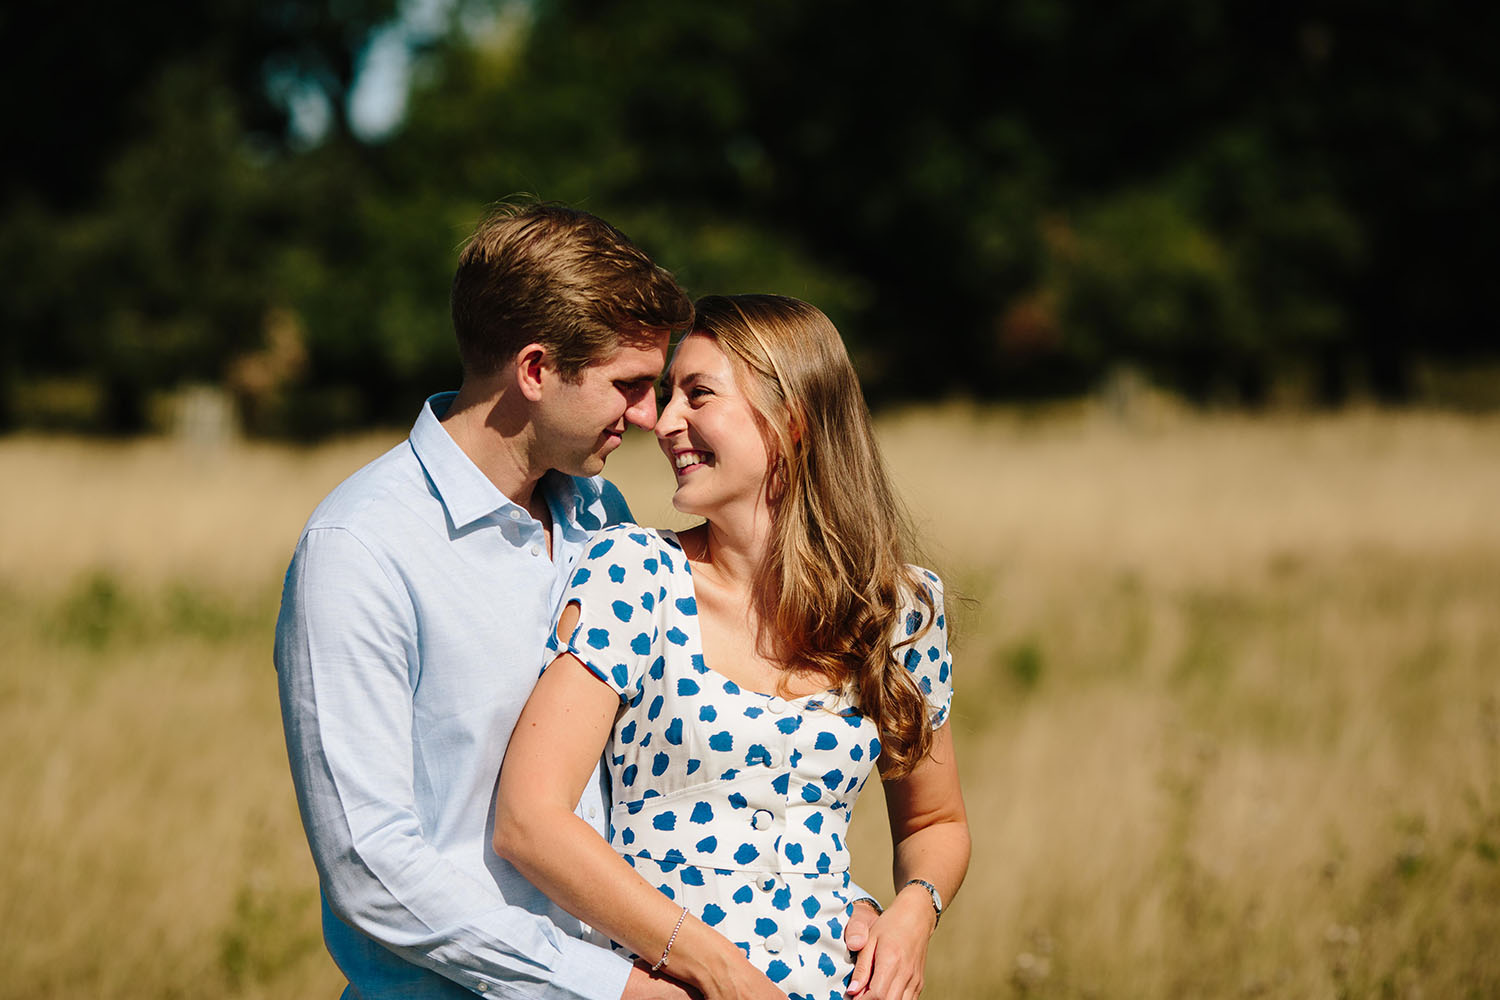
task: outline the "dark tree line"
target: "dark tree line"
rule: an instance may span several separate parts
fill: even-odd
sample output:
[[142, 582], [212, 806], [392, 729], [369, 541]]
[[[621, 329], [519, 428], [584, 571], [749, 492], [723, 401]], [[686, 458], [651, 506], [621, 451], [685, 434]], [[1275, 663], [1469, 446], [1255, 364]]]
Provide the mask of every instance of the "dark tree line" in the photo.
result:
[[[1500, 216], [1500, 95], [1489, 50], [1500, 16], [1491, 8], [1412, 0], [1301, 4], [1143, 0], [1109, 9], [1058, 0], [938, 0], [921, 8], [877, 0], [606, 3], [593, 0], [454, 5], [448, 31], [423, 39], [404, 126], [380, 142], [361, 142], [349, 125], [346, 101], [371, 34], [398, 16], [395, 0], [299, 0], [121, 8], [87, 0], [64, 9], [0, 13], [6, 37], [28, 39], [5, 69], [13, 146], [0, 169], [0, 260], [6, 271], [0, 413], [10, 425], [63, 419], [115, 431], [143, 427], [152, 397], [189, 381], [228, 385], [257, 430], [301, 434], [408, 415], [422, 393], [456, 381], [445, 304], [455, 248], [488, 203], [519, 191], [581, 205], [617, 222], [696, 291], [776, 290], [815, 301], [841, 325], [874, 400], [963, 394], [1009, 398], [1079, 392], [1124, 363], [1193, 398], [1257, 403], [1288, 378], [1333, 404], [1359, 386], [1395, 402], [1409, 397], [1417, 364], [1497, 358], [1494, 219]], [[327, 109], [327, 129], [314, 139], [289, 126], [292, 98]], [[71, 412], [48, 387], [91, 388]]]

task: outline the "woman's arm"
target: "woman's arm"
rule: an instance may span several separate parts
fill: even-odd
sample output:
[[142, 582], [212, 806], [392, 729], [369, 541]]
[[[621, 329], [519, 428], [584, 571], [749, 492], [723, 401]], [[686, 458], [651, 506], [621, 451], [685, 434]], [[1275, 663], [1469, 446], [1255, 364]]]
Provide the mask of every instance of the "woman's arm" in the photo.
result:
[[[560, 906], [651, 962], [662, 956], [683, 909], [648, 884], [573, 810], [605, 746], [619, 703], [617, 695], [588, 671], [571, 653], [564, 653], [544, 672], [522, 713], [508, 747], [498, 786], [494, 849]], [[742, 997], [758, 1000], [785, 1000], [785, 995], [748, 962], [738, 948], [690, 914], [686, 916], [672, 944], [666, 971], [702, 991], [706, 997]], [[570, 606], [558, 628], [564, 634], [570, 633], [578, 612]]]
[[893, 845], [893, 873], [897, 894], [879, 921], [871, 929], [869, 941], [859, 955], [848, 992], [878, 1000], [914, 1000], [922, 991], [927, 945], [938, 919], [926, 888], [906, 883], [915, 878], [934, 884], [946, 908], [962, 883], [970, 857], [970, 839], [950, 726], [945, 723], [933, 733], [932, 751], [904, 778], [883, 782]]

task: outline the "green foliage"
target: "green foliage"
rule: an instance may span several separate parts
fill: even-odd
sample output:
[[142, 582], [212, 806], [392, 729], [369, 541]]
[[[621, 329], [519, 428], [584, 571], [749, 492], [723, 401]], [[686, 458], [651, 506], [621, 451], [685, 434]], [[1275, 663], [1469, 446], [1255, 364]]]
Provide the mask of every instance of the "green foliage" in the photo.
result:
[[138, 610], [114, 575], [104, 571], [97, 571], [80, 580], [61, 602], [54, 615], [53, 632], [65, 641], [76, 642], [94, 650], [101, 650], [117, 640], [138, 631]]
[[40, 620], [40, 632], [52, 642], [103, 654], [130, 645], [161, 641], [168, 637], [193, 638], [220, 643], [243, 640], [246, 636], [264, 632], [274, 617], [274, 594], [231, 594], [217, 588], [177, 579], [155, 589], [130, 583], [111, 571], [101, 569], [82, 575], [57, 600], [50, 612]]
[[1024, 691], [1029, 691], [1037, 687], [1043, 676], [1045, 662], [1041, 646], [1035, 639], [1027, 639], [1004, 652], [1004, 662], [1006, 670], [1015, 685]]
[[232, 918], [219, 935], [219, 967], [228, 986], [237, 993], [250, 986], [272, 984], [291, 966], [322, 948], [321, 937], [310, 932], [302, 917], [317, 906], [317, 893], [307, 889], [295, 890], [251, 880], [242, 885], [235, 897]]
[[[1121, 7], [1103, 19], [1061, 0], [939, 1], [920, 12], [888, 4], [721, 3], [470, 0], [450, 6], [448, 28], [414, 38], [416, 68], [405, 126], [381, 142], [359, 143], [347, 123], [348, 97], [368, 40], [397, 15], [395, 0], [238, 2], [183, 12], [150, 6], [124, 23], [91, 0], [64, 21], [13, 25], [40, 42], [11, 68], [40, 135], [0, 171], [0, 260], [10, 279], [0, 310], [0, 424], [48, 421], [21, 388], [39, 377], [84, 378], [102, 397], [95, 422], [116, 431], [143, 427], [148, 396], [193, 381], [227, 384], [255, 432], [312, 435], [372, 421], [404, 421], [421, 397], [458, 379], [445, 302], [456, 248], [488, 203], [521, 192], [581, 205], [620, 224], [697, 293], [755, 289], [797, 294], [826, 308], [849, 341], [872, 399], [1053, 394], [1087, 388], [1124, 362], [1195, 398], [1257, 403], [1290, 374], [1310, 373], [1314, 393], [1335, 402], [1363, 380], [1393, 399], [1421, 388], [1423, 364], [1495, 357], [1494, 232], [1471, 224], [1500, 210], [1499, 150], [1487, 47], [1500, 13], [1394, 0], [1342, 13], [1175, 0]], [[298, 329], [297, 365], [265, 366], [282, 314]], [[55, 90], [37, 81], [62, 49], [78, 74]], [[294, 104], [326, 112], [326, 135], [290, 125]]]

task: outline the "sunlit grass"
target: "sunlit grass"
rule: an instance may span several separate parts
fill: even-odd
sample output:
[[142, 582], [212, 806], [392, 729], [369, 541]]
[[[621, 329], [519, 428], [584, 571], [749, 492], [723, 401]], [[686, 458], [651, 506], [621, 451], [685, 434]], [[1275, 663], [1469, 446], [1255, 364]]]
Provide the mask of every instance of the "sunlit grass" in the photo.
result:
[[[929, 997], [1488, 997], [1500, 989], [1500, 598], [1500, 420], [1370, 412], [1315, 419], [1188, 417], [1163, 408], [1124, 424], [1085, 406], [1043, 415], [953, 407], [894, 415], [880, 422], [889, 462], [925, 529], [932, 561], [959, 595], [955, 722], [976, 848], [969, 879], [933, 942]], [[296, 816], [279, 729], [269, 643], [281, 573], [306, 513], [336, 481], [402, 438], [395, 432], [307, 450], [247, 445], [208, 455], [159, 440], [116, 445], [37, 439], [0, 440], [0, 794], [6, 804], [0, 883], [0, 997], [336, 996], [341, 981], [320, 945], [314, 875]], [[672, 524], [669, 475], [648, 440], [632, 441], [610, 467], [645, 522]], [[852, 838], [860, 880], [887, 895], [889, 850], [877, 793], [869, 793]]]

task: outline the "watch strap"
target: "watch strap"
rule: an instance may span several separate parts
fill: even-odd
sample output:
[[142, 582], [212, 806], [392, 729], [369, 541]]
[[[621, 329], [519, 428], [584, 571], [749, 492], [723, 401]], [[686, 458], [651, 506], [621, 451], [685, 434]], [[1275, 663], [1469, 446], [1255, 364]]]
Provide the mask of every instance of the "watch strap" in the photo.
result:
[[913, 878], [904, 883], [902, 888], [912, 885], [918, 885], [927, 890], [932, 905], [936, 916], [935, 925], [940, 922], [943, 911], [943, 906], [941, 896], [936, 887], [931, 882], [918, 878]]

